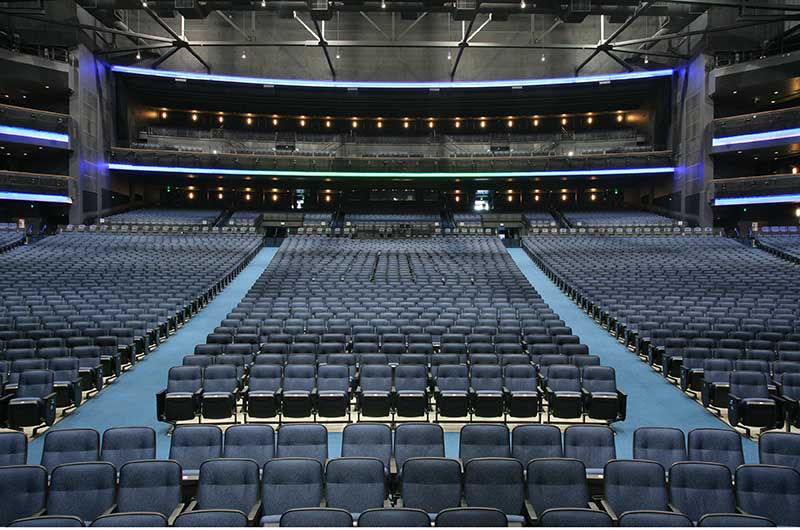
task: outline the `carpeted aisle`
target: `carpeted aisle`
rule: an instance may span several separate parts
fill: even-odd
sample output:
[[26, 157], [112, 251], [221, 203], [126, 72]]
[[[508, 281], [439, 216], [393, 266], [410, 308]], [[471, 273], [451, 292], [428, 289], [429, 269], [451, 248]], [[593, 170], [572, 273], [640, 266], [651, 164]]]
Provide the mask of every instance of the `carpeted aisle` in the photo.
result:
[[[158, 348], [149, 354], [115, 382], [87, 401], [70, 415], [57, 423], [54, 428], [90, 427], [102, 432], [109, 427], [120, 426], [152, 426], [157, 432], [157, 454], [159, 458], [167, 458], [169, 451], [168, 425], [156, 421], [155, 394], [165, 386], [169, 367], [180, 365], [184, 356], [193, 353], [195, 344], [204, 343], [207, 336], [239, 302], [269, 264], [278, 248], [263, 248], [241, 273], [209, 304]], [[28, 463], [39, 464], [44, 436], [40, 436], [29, 444]]]
[[[578, 307], [549, 279], [527, 255], [523, 249], [509, 249], [509, 253], [522, 271], [544, 300], [589, 347], [591, 353], [600, 356], [602, 364], [613, 367], [616, 372], [618, 386], [629, 395], [626, 422], [615, 424], [618, 458], [632, 458], [633, 431], [640, 426], [672, 426], [680, 428], [685, 432], [698, 427], [728, 428], [727, 424], [721, 421], [642, 362]], [[757, 444], [750, 440], [743, 438], [746, 463], [758, 463]]]

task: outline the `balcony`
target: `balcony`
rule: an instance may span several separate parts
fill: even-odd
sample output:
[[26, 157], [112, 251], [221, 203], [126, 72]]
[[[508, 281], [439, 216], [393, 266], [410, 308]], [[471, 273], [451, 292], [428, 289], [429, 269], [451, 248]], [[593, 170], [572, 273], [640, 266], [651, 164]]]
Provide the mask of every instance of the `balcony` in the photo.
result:
[[800, 106], [784, 109], [715, 119], [712, 126], [713, 137], [712, 144], [712, 153], [721, 153], [736, 150], [745, 150], [766, 148], [795, 143], [800, 140]]
[[69, 150], [72, 130], [72, 121], [69, 115], [62, 114], [39, 110], [8, 105], [0, 104], [0, 141]]

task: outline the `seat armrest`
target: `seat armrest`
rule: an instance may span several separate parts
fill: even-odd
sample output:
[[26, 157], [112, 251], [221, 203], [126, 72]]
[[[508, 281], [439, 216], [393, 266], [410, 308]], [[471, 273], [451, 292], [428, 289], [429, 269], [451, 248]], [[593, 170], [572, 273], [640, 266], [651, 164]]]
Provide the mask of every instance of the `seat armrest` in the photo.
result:
[[252, 525], [255, 521], [257, 516], [261, 509], [261, 500], [259, 499], [254, 505], [247, 516], [249, 521]]
[[610, 505], [605, 498], [599, 500], [604, 511], [606, 511], [611, 518], [615, 523], [618, 522], [618, 516]]
[[109, 515], [117, 511], [117, 504], [115, 503], [108, 508], [108, 509], [104, 511], [101, 515]]
[[185, 507], [185, 503], [179, 503], [175, 508], [168, 518], [168, 522], [169, 526], [173, 525], [175, 520], [183, 511]]
[[54, 392], [52, 392], [42, 397], [41, 399], [44, 401], [54, 400], [56, 397], [56, 393]]
[[195, 499], [193, 499], [186, 508], [185, 512], [190, 512], [195, 510], [197, 506], [197, 500]]
[[524, 502], [524, 515], [528, 521], [535, 525], [538, 520], [538, 516], [529, 500], [526, 498]]

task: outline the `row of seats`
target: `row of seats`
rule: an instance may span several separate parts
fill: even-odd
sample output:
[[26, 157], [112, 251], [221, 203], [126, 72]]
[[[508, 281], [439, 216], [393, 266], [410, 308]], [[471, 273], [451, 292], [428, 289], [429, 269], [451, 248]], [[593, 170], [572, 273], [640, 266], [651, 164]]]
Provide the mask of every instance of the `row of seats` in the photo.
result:
[[150, 208], [143, 208], [118, 214], [114, 214], [104, 219], [106, 223], [123, 224], [151, 224], [168, 225], [213, 224], [213, 221], [218, 218], [221, 212], [218, 210]]
[[[596, 442], [595, 434], [611, 435], [611, 450], [602, 471], [603, 495], [599, 506], [614, 521], [626, 513], [643, 510], [680, 513], [695, 523], [707, 514], [744, 512], [764, 517], [784, 526], [800, 523], [800, 509], [794, 501], [800, 492], [800, 474], [794, 468], [770, 464], [731, 466], [709, 461], [678, 460], [667, 469], [655, 460], [615, 460], [612, 433], [605, 427], [577, 426], [566, 429], [563, 457], [559, 429], [547, 425], [515, 428], [514, 445], [520, 442], [523, 450], [539, 450], [526, 464], [509, 454], [508, 430], [496, 425], [464, 427], [460, 449], [460, 461], [444, 458], [441, 428], [431, 424], [401, 426], [396, 429], [394, 449], [397, 456], [397, 477], [392, 487], [387, 466], [392, 450], [391, 431], [383, 424], [350, 425], [343, 434], [342, 457], [328, 460], [312, 447], [328, 436], [319, 424], [284, 426], [278, 432], [277, 448], [273, 458], [273, 432], [268, 426], [237, 426], [226, 432], [224, 454], [220, 429], [209, 426], [180, 427], [175, 432], [168, 461], [131, 459], [121, 464], [118, 484], [114, 464], [92, 460], [97, 454], [97, 432], [88, 430], [51, 431], [50, 447], [70, 443], [70, 457], [90, 459], [84, 462], [58, 463], [51, 469], [48, 489], [46, 467], [18, 465], [0, 468], [3, 499], [22, 497], [19, 502], [3, 504], [5, 522], [41, 512], [46, 497], [48, 514], [76, 516], [87, 522], [104, 513], [115, 504], [119, 512], [157, 512], [172, 520], [179, 512], [210, 509], [235, 509], [264, 524], [275, 523], [289, 509], [325, 506], [343, 509], [353, 514], [390, 505], [423, 510], [432, 518], [440, 511], [464, 505], [498, 509], [512, 522], [533, 522], [554, 508], [599, 509], [590, 499], [586, 463], [575, 456], [593, 458], [600, 447], [571, 446], [571, 432]], [[735, 437], [741, 453], [741, 440], [732, 430], [700, 429], [690, 432], [688, 444], [702, 456], [713, 456]], [[197, 493], [186, 509], [181, 485], [189, 464], [199, 469]], [[649, 439], [651, 448], [664, 452], [658, 443], [666, 440], [658, 428], [643, 428], [636, 434]], [[785, 440], [797, 447], [794, 434], [774, 433], [764, 445], [781, 449]], [[124, 432], [139, 437], [153, 433], [145, 428], [107, 430], [106, 436], [119, 440]], [[109, 456], [119, 457], [121, 447], [118, 443]], [[21, 480], [29, 485], [24, 492], [17, 487]]]
[[310, 416], [328, 418], [349, 417], [354, 405], [360, 417], [412, 417], [427, 416], [434, 398], [436, 418], [503, 417], [531, 418], [539, 416], [545, 399], [547, 404], [547, 417], [570, 419], [586, 417], [609, 422], [622, 421], [626, 414], [627, 396], [617, 388], [614, 369], [609, 367], [554, 364], [537, 367], [530, 364], [509, 364], [502, 367], [489, 358], [489, 364], [445, 364], [428, 366], [424, 364], [398, 365], [395, 369], [387, 364], [369, 364], [363, 355], [361, 365], [333, 364], [282, 364], [282, 357], [267, 354], [256, 357], [257, 363], [245, 371], [245, 365], [240, 356], [186, 356], [183, 366], [170, 369], [166, 388], [157, 395], [158, 419], [172, 423], [200, 418], [215, 419], [236, 418], [241, 394], [241, 407], [250, 418], [305, 418]]
[[[328, 431], [322, 424], [287, 423], [275, 430], [269, 425], [258, 424], [232, 425], [223, 432], [217, 425], [189, 425], [176, 427], [172, 437], [169, 458], [180, 462], [187, 480], [195, 476], [201, 464], [209, 458], [249, 458], [263, 465], [268, 459], [292, 457], [312, 458], [324, 463], [329, 458]], [[575, 425], [567, 427], [563, 433], [557, 426], [537, 424], [518, 425], [510, 432], [504, 424], [467, 424], [460, 429], [459, 458], [463, 464], [474, 458], [513, 458], [524, 467], [532, 460], [539, 458], [568, 458], [580, 460], [587, 469], [587, 478], [600, 477], [607, 462], [617, 458], [613, 431], [603, 425]], [[111, 462], [118, 469], [130, 461], [156, 458], [155, 432], [149, 427], [120, 427], [106, 430], [101, 437], [94, 429], [51, 429], [45, 435], [41, 460], [36, 462], [51, 471], [58, 465], [99, 460]], [[657, 427], [641, 427], [634, 431], [632, 453], [634, 459], [658, 462], [667, 471], [676, 463], [686, 461], [716, 463], [727, 467], [731, 474], [744, 463], [742, 439], [735, 431], [723, 429], [694, 429], [687, 435], [677, 428]], [[408, 459], [418, 457], [445, 457], [444, 433], [441, 425], [430, 423], [401, 423], [392, 429], [385, 424], [364, 422], [346, 425], [342, 434], [341, 456], [378, 458], [388, 473], [396, 474]], [[762, 435], [759, 441], [759, 460], [760, 464], [790, 467], [800, 472], [800, 434], [771, 431]], [[0, 464], [4, 466], [27, 464], [27, 438], [20, 432], [0, 432]]]
[[[25, 232], [16, 230], [11, 231], [7, 231], [0, 229], [0, 254], [7, 251], [23, 242], [25, 238]], [[12, 226], [16, 228], [16, 224]]]
[[657, 214], [649, 212], [630, 210], [597, 210], [593, 211], [566, 211], [562, 213], [572, 226], [587, 227], [634, 226], [671, 226], [675, 223], [673, 219]]
[[777, 251], [778, 255], [783, 255], [796, 260], [800, 259], [800, 235], [797, 234], [797, 227], [787, 227], [794, 230], [777, 235], [773, 234], [761, 233], [756, 236], [757, 241], [766, 248]]

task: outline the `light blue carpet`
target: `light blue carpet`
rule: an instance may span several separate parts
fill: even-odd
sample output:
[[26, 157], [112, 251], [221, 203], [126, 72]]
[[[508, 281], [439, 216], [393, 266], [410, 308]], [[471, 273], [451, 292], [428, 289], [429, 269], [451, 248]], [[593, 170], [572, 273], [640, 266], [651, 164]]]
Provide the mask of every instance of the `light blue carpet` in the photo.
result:
[[[509, 249], [509, 253], [530, 282], [546, 302], [590, 349], [590, 353], [600, 356], [602, 364], [613, 367], [616, 372], [618, 386], [628, 395], [627, 417], [625, 422], [615, 423], [617, 452], [619, 458], [632, 458], [632, 440], [635, 429], [642, 426], [669, 426], [681, 428], [686, 432], [694, 428], [705, 427], [728, 428], [726, 424], [707, 411], [703, 407], [641, 361], [577, 306], [559, 289], [527, 255], [523, 249]], [[746, 463], [758, 463], [757, 444], [750, 440], [743, 438]]]
[[[70, 415], [57, 423], [54, 428], [67, 428], [88, 427], [96, 429], [102, 433], [107, 428], [118, 426], [151, 426], [157, 431], [157, 457], [168, 458], [170, 437], [165, 436], [169, 425], [156, 421], [155, 394], [165, 386], [169, 367], [181, 365], [183, 356], [193, 353], [195, 344], [205, 343], [206, 337], [239, 302], [266, 268], [278, 249], [274, 248], [263, 248], [241, 273], [207, 306], [198, 313], [164, 343], [94, 397], [83, 404]], [[28, 463], [36, 464], [40, 461], [44, 435], [29, 443]]]

